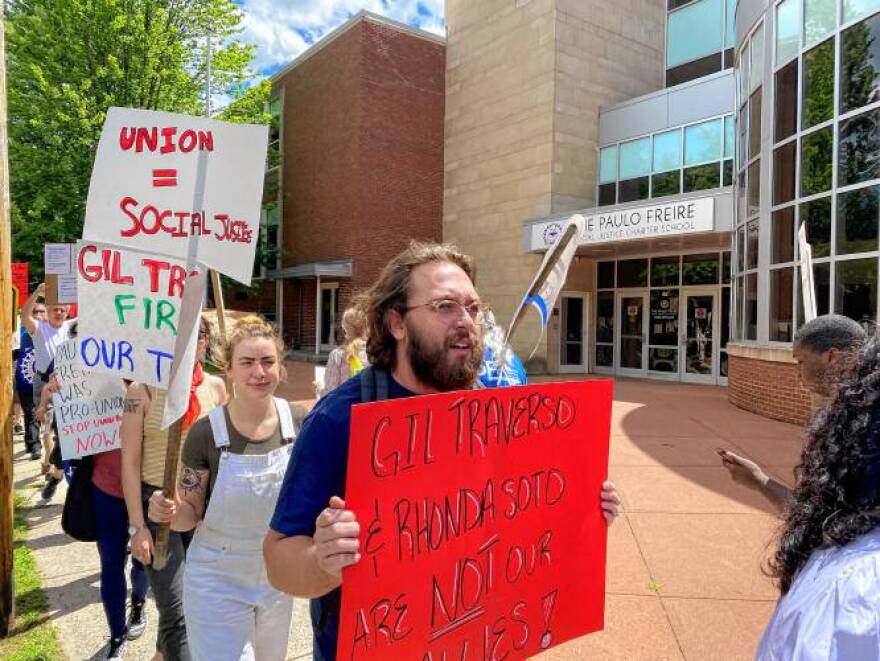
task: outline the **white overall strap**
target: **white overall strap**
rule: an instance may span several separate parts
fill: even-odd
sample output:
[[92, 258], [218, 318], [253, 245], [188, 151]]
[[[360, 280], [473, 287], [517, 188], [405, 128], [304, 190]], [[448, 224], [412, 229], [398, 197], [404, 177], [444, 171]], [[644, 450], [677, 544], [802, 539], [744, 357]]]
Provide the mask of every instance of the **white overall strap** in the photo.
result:
[[208, 414], [208, 416], [211, 427], [215, 445], [219, 449], [227, 448], [230, 444], [228, 428], [225, 415], [225, 405], [213, 408]]
[[289, 403], [282, 398], [274, 397], [274, 399], [281, 429], [281, 435], [283, 439], [289, 442], [295, 440], [295, 432]]

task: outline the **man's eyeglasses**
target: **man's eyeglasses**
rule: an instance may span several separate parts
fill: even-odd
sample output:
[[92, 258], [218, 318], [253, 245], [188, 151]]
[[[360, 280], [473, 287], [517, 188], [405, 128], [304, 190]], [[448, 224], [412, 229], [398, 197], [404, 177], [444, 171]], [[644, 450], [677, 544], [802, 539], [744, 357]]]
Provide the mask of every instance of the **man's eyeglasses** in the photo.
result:
[[437, 299], [420, 304], [404, 308], [405, 313], [414, 309], [424, 307], [428, 308], [440, 316], [446, 322], [451, 323], [460, 318], [463, 311], [475, 324], [479, 325], [483, 323], [488, 309], [486, 305], [479, 301], [463, 304], [453, 299]]

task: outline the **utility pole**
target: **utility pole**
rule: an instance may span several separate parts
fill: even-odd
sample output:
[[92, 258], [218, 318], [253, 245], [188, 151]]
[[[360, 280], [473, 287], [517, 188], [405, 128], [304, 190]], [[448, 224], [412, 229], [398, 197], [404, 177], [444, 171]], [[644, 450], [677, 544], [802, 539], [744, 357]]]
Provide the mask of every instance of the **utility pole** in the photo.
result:
[[[225, 308], [220, 276], [218, 272], [212, 269], [210, 272], [210, 277], [211, 287], [213, 292], [214, 304], [218, 320], [218, 328], [220, 335], [221, 341], [225, 342], [226, 338], [226, 331]], [[212, 37], [211, 30], [208, 28], [206, 42], [206, 68], [205, 91], [205, 111], [206, 117], [210, 118], [212, 114], [211, 94], [212, 74]], [[228, 388], [231, 385], [227, 383]]]
[[205, 91], [205, 110], [206, 116], [210, 118], [212, 114], [211, 99], [212, 58], [212, 47], [211, 32], [209, 28], [207, 32], [206, 76]]
[[11, 236], [9, 212], [9, 191], [5, 40], [5, 7], [0, 3], [0, 638], [5, 638], [13, 627], [14, 619], [13, 551], [14, 485], [13, 477], [11, 348], [13, 327], [11, 272]]

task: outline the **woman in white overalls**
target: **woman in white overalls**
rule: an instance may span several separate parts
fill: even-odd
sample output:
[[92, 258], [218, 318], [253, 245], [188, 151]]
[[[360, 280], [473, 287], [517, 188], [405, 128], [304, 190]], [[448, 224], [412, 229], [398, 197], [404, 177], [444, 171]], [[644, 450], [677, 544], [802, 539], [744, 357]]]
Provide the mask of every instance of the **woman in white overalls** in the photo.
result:
[[170, 522], [173, 530], [195, 530], [184, 571], [184, 611], [190, 652], [194, 661], [257, 660], [271, 661], [285, 659], [292, 615], [292, 598], [272, 588], [268, 582], [261, 547], [289, 459], [295, 433], [289, 403], [273, 396], [282, 376], [283, 345], [272, 326], [257, 316], [248, 316], [237, 322], [227, 341], [225, 353], [227, 374], [234, 385], [234, 397], [227, 406], [218, 407], [191, 427], [185, 443], [177, 497], [169, 501], [159, 490], [150, 498], [149, 519], [158, 522]]

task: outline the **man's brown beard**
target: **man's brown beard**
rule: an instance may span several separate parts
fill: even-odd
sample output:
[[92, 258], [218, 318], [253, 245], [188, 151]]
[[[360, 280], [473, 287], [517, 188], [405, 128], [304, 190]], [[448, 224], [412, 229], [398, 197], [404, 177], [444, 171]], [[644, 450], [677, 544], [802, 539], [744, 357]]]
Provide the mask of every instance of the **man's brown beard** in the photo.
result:
[[[482, 360], [483, 350], [480, 336], [474, 332], [467, 334], [463, 332], [457, 335], [452, 339], [446, 338], [439, 348], [431, 350], [424, 346], [413, 326], [407, 323], [408, 341], [407, 353], [415, 376], [423, 384], [442, 392], [471, 388], [478, 374]], [[447, 357], [449, 346], [467, 337], [472, 354], [461, 364], [451, 365]]]

